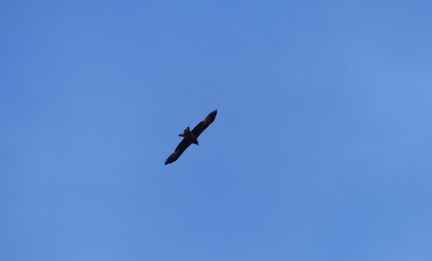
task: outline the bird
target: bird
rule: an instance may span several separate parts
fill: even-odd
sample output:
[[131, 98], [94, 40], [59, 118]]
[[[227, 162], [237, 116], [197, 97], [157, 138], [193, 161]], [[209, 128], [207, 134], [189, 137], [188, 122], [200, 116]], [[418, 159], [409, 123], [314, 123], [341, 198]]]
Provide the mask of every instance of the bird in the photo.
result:
[[192, 144], [194, 144], [199, 145], [198, 138], [203, 131], [215, 120], [217, 114], [217, 110], [214, 110], [207, 115], [205, 119], [200, 122], [199, 122], [191, 131], [189, 126], [185, 129], [184, 129], [183, 133], [179, 134], [179, 136], [183, 138], [179, 144], [177, 146], [172, 154], [166, 159], [165, 164], [166, 165], [172, 163], [177, 160], [188, 147]]

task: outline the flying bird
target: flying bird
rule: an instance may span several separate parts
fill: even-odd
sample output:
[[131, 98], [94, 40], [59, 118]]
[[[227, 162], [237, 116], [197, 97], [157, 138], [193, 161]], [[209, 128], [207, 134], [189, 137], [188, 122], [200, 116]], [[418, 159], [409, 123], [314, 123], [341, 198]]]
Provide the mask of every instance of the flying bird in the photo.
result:
[[183, 132], [178, 136], [183, 137], [182, 141], [178, 144], [173, 153], [166, 159], [165, 164], [166, 165], [171, 163], [177, 160], [181, 155], [192, 143], [198, 145], [199, 145], [198, 138], [201, 133], [215, 120], [217, 112], [217, 110], [215, 110], [208, 114], [206, 118], [195, 126], [191, 131], [189, 127], [187, 127]]

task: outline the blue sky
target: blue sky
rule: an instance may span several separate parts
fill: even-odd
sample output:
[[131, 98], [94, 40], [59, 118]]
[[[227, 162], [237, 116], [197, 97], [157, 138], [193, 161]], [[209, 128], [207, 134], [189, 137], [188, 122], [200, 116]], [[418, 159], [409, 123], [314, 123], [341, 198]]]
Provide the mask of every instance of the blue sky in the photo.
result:
[[[311, 260], [377, 261], [386, 260], [432, 260], [432, 134], [432, 21], [430, 1], [76, 1], [3, 1], [0, 8], [0, 260], [16, 261], [43, 260]], [[190, 147], [176, 163], [166, 166], [162, 163], [180, 140], [176, 135], [187, 126], [193, 126], [213, 109], [218, 109], [218, 118], [200, 138], [200, 145]]]

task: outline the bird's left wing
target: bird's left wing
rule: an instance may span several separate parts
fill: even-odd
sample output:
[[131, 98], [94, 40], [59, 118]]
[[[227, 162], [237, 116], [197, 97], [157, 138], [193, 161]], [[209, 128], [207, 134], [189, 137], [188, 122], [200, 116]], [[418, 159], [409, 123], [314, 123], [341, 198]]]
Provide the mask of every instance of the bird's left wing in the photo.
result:
[[208, 114], [206, 118], [195, 126], [191, 132], [193, 134], [197, 137], [215, 120], [217, 112], [217, 110], [215, 110]]

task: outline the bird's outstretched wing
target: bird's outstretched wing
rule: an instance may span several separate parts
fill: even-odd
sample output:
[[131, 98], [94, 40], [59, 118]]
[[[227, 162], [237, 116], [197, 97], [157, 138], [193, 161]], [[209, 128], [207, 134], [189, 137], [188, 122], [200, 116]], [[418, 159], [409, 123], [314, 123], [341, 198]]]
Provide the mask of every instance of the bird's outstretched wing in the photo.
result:
[[177, 160], [181, 155], [191, 144], [192, 143], [185, 138], [182, 139], [182, 140], [177, 146], [174, 152], [166, 159], [165, 164], [169, 164]]
[[208, 114], [206, 118], [195, 126], [191, 132], [193, 134], [197, 137], [215, 120], [217, 112], [217, 110], [215, 110]]
[[175, 152], [180, 152], [180, 154], [184, 152], [191, 144], [192, 143], [185, 138], [184, 137], [180, 143], [179, 143], [175, 149]]

